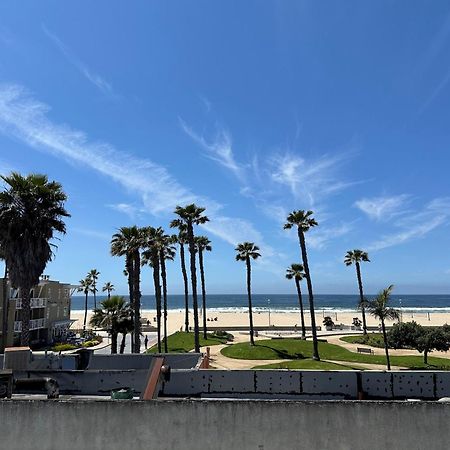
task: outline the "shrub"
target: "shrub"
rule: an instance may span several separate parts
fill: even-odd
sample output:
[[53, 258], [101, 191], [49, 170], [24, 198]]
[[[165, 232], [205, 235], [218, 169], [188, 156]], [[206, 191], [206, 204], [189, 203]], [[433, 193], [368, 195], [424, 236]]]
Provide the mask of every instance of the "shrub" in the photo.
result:
[[333, 327], [334, 325], [334, 323], [331, 317], [329, 316], [325, 316], [323, 320], [323, 325], [326, 327]]
[[232, 341], [234, 340], [234, 336], [230, 333], [227, 332], [223, 330], [218, 330], [214, 332], [213, 331], [212, 336], [221, 339], [225, 339], [228, 341]]
[[56, 344], [53, 348], [52, 346], [52, 351], [57, 352], [64, 351], [73, 350], [77, 348], [75, 345], [66, 343], [59, 343], [61, 344]]

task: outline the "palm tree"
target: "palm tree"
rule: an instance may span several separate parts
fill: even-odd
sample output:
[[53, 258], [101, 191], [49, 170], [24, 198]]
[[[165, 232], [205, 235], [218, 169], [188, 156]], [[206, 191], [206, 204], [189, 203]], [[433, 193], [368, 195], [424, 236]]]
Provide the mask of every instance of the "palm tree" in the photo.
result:
[[101, 273], [96, 270], [98, 269], [93, 269], [89, 271], [88, 276], [91, 278], [92, 282], [92, 291], [94, 298], [94, 309], [97, 309], [96, 296], [97, 291], [98, 293], [97, 285], [97, 281], [100, 274]]
[[320, 360], [318, 349], [317, 332], [316, 327], [314, 305], [313, 288], [309, 269], [307, 252], [305, 238], [305, 234], [309, 229], [318, 225], [316, 221], [312, 216], [313, 212], [311, 211], [298, 210], [298, 211], [295, 210], [287, 216], [287, 221], [284, 226], [284, 229], [290, 229], [295, 226], [297, 229], [303, 264], [308, 289], [311, 320], [311, 324], [313, 341], [313, 359]]
[[95, 309], [92, 317], [90, 321], [91, 326], [106, 329], [111, 336], [111, 354], [117, 354], [118, 334], [123, 330], [121, 322], [131, 321], [131, 311], [128, 304], [126, 304], [124, 298], [120, 296], [114, 296], [101, 302], [101, 308]]
[[161, 270], [161, 275], [163, 290], [163, 313], [164, 335], [164, 349], [165, 353], [168, 353], [167, 332], [167, 290], [167, 281], [166, 264], [166, 260], [170, 260], [173, 261], [175, 256], [175, 247], [172, 245], [173, 243], [172, 237], [168, 235], [163, 235], [161, 239], [161, 243], [159, 251], [160, 264]]
[[142, 256], [142, 264], [148, 264], [153, 269], [153, 280], [157, 315], [157, 340], [158, 352], [162, 352], [161, 343], [161, 295], [160, 272], [160, 248], [164, 234], [164, 230], [160, 227], [156, 228], [152, 227], [146, 227], [143, 229], [144, 243], [144, 250]]
[[199, 236], [195, 238], [196, 248], [198, 252], [199, 256], [199, 264], [201, 280], [202, 298], [203, 320], [203, 336], [205, 340], [207, 340], [206, 307], [206, 296], [205, 279], [204, 272], [203, 251], [212, 251], [211, 241], [205, 236]]
[[290, 280], [294, 278], [297, 290], [297, 291], [300, 310], [300, 314], [302, 334], [301, 335], [302, 339], [306, 339], [306, 335], [304, 315], [302, 296], [300, 282], [305, 278], [305, 274], [304, 270], [303, 265], [294, 263], [286, 270], [286, 278]]
[[365, 304], [361, 274], [360, 263], [363, 262], [370, 262], [367, 252], [357, 249], [351, 251], [347, 251], [344, 261], [345, 265], [348, 266], [355, 264], [360, 297], [359, 307], [360, 307], [362, 313], [363, 329], [363, 334], [367, 334], [367, 329], [365, 313]]
[[132, 342], [132, 353], [140, 353], [140, 300], [141, 296], [140, 289], [140, 252], [143, 242], [143, 234], [142, 230], [136, 226], [131, 227], [121, 227], [113, 236], [111, 242], [111, 254], [114, 256], [125, 256], [125, 272], [128, 278], [130, 304], [133, 311], [133, 318], [134, 326]]
[[247, 273], [247, 288], [249, 311], [250, 337], [250, 341], [251, 345], [255, 345], [254, 340], [253, 318], [252, 313], [251, 281], [251, 259], [255, 260], [261, 256], [259, 252], [259, 248], [254, 243], [248, 242], [243, 242], [245, 243], [238, 244], [235, 250], [237, 252], [236, 257], [236, 261], [245, 261], [246, 265]]
[[30, 320], [31, 316], [30, 299], [30, 289], [39, 283], [39, 279], [53, 255], [52, 248], [56, 246], [51, 242], [57, 232], [65, 235], [66, 229], [63, 219], [70, 216], [63, 206], [67, 198], [60, 183], [53, 181], [49, 181], [47, 175], [31, 174], [26, 177], [14, 172], [7, 176], [0, 176], [6, 186], [5, 190], [0, 193], [0, 240], [8, 270], [9, 278], [12, 287], [20, 289], [22, 300], [22, 322], [21, 345], [28, 346], [30, 342]]
[[193, 226], [206, 223], [209, 219], [203, 213], [206, 208], [199, 207], [194, 204], [190, 204], [184, 207], [177, 206], [174, 212], [180, 217], [172, 221], [170, 225], [172, 227], [179, 227], [185, 225], [188, 239], [190, 258], [191, 283], [193, 302], [194, 324], [194, 337], [195, 351], [200, 352], [199, 330], [198, 311], [197, 284], [195, 247], [194, 232]]
[[109, 300], [111, 296], [111, 292], [115, 290], [115, 286], [110, 282], [106, 282], [102, 288], [103, 293], [104, 292], [107, 292], [108, 298]]
[[119, 353], [122, 354], [124, 353], [126, 342], [126, 335], [134, 330], [134, 325], [132, 317], [132, 311], [130, 307], [130, 316], [121, 318], [120, 322], [118, 324], [118, 332], [122, 334], [122, 336]]
[[180, 256], [181, 268], [184, 286], [185, 308], [185, 332], [189, 332], [189, 301], [188, 284], [188, 280], [186, 268], [185, 256], [185, 252], [184, 245], [188, 243], [187, 232], [186, 230], [187, 228], [185, 224], [179, 224], [179, 233], [173, 236], [174, 238], [174, 242], [177, 242], [179, 244], [180, 252]]
[[390, 286], [380, 292], [376, 298], [370, 301], [366, 302], [366, 307], [369, 313], [376, 318], [378, 318], [381, 322], [384, 344], [385, 351], [387, 363], [387, 369], [390, 370], [391, 369], [388, 349], [387, 336], [385, 325], [385, 320], [389, 319], [394, 320], [399, 320], [399, 312], [395, 309], [388, 306], [391, 294], [394, 286], [390, 284]]
[[83, 292], [85, 295], [85, 309], [83, 325], [83, 332], [85, 332], [86, 328], [87, 317], [88, 303], [88, 294], [93, 291], [92, 290], [92, 280], [88, 275], [86, 278], [79, 281], [79, 286], [77, 289], [78, 292]]

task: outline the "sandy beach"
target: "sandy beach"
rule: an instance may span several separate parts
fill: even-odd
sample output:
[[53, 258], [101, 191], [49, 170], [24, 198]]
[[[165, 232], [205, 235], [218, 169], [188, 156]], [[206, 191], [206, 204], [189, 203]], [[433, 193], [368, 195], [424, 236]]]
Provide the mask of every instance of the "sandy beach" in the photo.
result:
[[[211, 319], [218, 319], [207, 323], [214, 327], [219, 327], [224, 330], [231, 330], [235, 327], [248, 326], [248, 313], [235, 311], [225, 312], [217, 312], [213, 310], [206, 316]], [[434, 312], [429, 314], [425, 313], [418, 313], [404, 312], [401, 319], [405, 322], [413, 320], [422, 325], [429, 326], [439, 326], [450, 322], [450, 313], [442, 313]], [[316, 325], [322, 325], [323, 317], [327, 315], [331, 316], [335, 324], [351, 325], [354, 317], [362, 318], [360, 311], [349, 312], [321, 311], [316, 312]], [[299, 314], [295, 312], [270, 312], [270, 325], [281, 326], [299, 326], [300, 322]], [[181, 329], [184, 324], [184, 312], [169, 310], [168, 315], [168, 326], [170, 334]], [[269, 326], [269, 312], [254, 312], [253, 316], [254, 326]], [[84, 311], [71, 311], [71, 319], [77, 320], [71, 328], [81, 328], [83, 323]], [[142, 317], [149, 320], [154, 325], [155, 310], [142, 310]], [[366, 314], [366, 317], [368, 326], [378, 326], [380, 321]], [[310, 325], [310, 317], [309, 313], [305, 313], [305, 320], [307, 325]], [[190, 315], [190, 325], [193, 326], [193, 316], [191, 310]], [[92, 313], [88, 312], [88, 322]], [[388, 322], [389, 326], [394, 322]]]

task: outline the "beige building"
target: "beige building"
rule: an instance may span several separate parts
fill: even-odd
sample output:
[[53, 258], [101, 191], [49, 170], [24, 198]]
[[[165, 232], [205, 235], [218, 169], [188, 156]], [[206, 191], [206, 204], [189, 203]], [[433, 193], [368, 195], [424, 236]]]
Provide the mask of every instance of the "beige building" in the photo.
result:
[[[53, 281], [44, 275], [38, 285], [31, 290], [31, 302], [30, 345], [36, 347], [58, 341], [67, 331], [73, 321], [70, 317], [71, 296], [76, 287], [69, 284], [61, 283], [57, 281]], [[20, 344], [20, 335], [22, 327], [22, 301], [19, 289], [13, 289], [7, 280], [8, 310], [8, 330], [6, 342], [6, 346], [14, 346]], [[0, 277], [0, 335], [3, 340], [1, 325], [3, 318], [3, 296], [5, 279]]]

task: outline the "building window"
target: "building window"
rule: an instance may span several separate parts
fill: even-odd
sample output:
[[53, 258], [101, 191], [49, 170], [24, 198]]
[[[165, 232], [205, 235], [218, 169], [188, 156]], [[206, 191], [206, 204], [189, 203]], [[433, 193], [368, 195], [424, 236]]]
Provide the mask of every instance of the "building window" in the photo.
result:
[[66, 307], [68, 306], [64, 307], [64, 314], [63, 312], [64, 317], [67, 317], [68, 315], [68, 307]]

